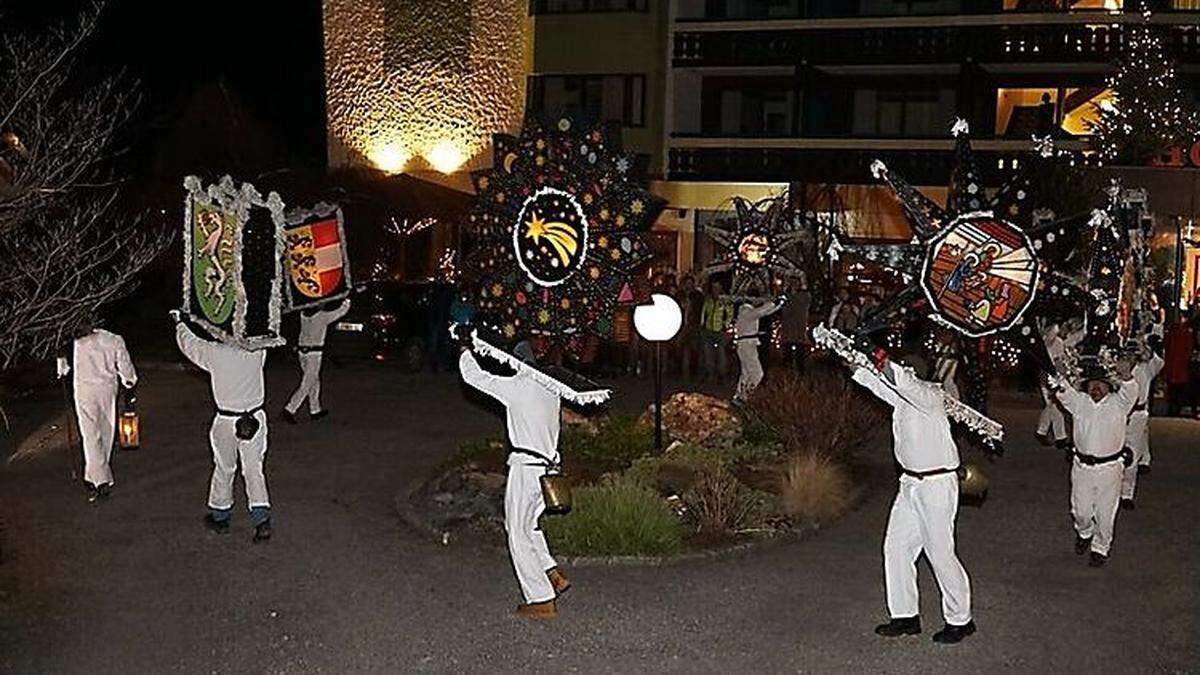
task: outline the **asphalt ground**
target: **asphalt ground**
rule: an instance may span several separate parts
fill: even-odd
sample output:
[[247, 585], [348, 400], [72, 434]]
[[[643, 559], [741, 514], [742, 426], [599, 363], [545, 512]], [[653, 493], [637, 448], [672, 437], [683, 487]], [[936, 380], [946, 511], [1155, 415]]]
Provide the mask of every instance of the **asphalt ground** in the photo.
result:
[[[272, 417], [267, 465], [276, 532], [271, 542], [253, 545], [240, 484], [233, 533], [217, 536], [201, 527], [211, 463], [206, 437], [212, 406], [202, 377], [167, 365], [142, 364], [143, 449], [116, 454], [114, 497], [89, 505], [59, 455], [6, 464], [0, 471], [0, 513], [8, 529], [0, 575], [0, 673], [127, 673], [580, 672], [1113, 673], [1200, 672], [1200, 603], [1198, 599], [1200, 422], [1157, 418], [1152, 421], [1154, 469], [1140, 484], [1138, 510], [1120, 512], [1110, 563], [1097, 570], [1072, 553], [1067, 472], [1060, 454], [1033, 442], [1037, 397], [998, 397], [998, 416], [1009, 430], [1008, 454], [991, 469], [992, 485], [986, 506], [959, 512], [959, 552], [971, 577], [977, 634], [956, 647], [934, 646], [929, 637], [941, 624], [937, 588], [926, 564], [921, 569], [923, 636], [885, 641], [871, 631], [885, 616], [880, 545], [893, 489], [888, 441], [882, 436], [871, 464], [870, 495], [858, 510], [814, 536], [774, 543], [729, 557], [652, 567], [583, 567], [567, 570], [576, 586], [561, 600], [559, 619], [537, 624], [511, 616], [520, 596], [506, 557], [468, 542], [434, 543], [401, 523], [393, 505], [397, 494], [417, 484], [465, 438], [501, 431], [497, 413], [468, 399], [453, 375], [405, 375], [360, 364], [327, 369], [322, 398], [333, 414], [321, 423], [287, 426]], [[60, 406], [51, 387], [8, 406], [16, 438]], [[268, 370], [270, 411], [277, 411], [300, 376], [294, 364], [279, 358]], [[614, 405], [632, 411], [649, 401], [648, 381], [621, 380]]]

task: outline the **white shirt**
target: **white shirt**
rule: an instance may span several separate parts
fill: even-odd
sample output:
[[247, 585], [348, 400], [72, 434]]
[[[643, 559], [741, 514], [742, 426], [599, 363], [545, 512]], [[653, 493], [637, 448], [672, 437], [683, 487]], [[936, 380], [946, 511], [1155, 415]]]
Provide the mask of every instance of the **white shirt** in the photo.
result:
[[738, 344], [747, 343], [754, 345], [762, 344], [758, 337], [760, 320], [776, 312], [782, 305], [776, 302], [766, 302], [758, 306], [743, 305], [739, 307], [735, 323], [735, 339]]
[[337, 309], [317, 311], [310, 316], [301, 311], [298, 345], [302, 347], [319, 347], [324, 346], [328, 326], [345, 315], [350, 308], [350, 301], [347, 297]]
[[194, 364], [209, 373], [214, 401], [218, 409], [230, 412], [245, 412], [259, 408], [264, 404], [265, 392], [263, 370], [265, 359], [265, 350], [251, 351], [219, 342], [205, 340], [197, 336], [182, 322], [177, 327], [177, 343], [182, 353]]
[[[1149, 360], [1137, 362], [1132, 371], [1132, 379], [1137, 382], [1138, 394], [1136, 404], [1144, 408], [1148, 405], [1150, 394], [1150, 384], [1164, 366], [1164, 359], [1156, 354], [1152, 354]], [[1145, 410], [1139, 412], [1149, 412]]]
[[893, 407], [892, 427], [896, 460], [904, 469], [915, 472], [957, 468], [960, 464], [958, 451], [951, 435], [950, 425], [945, 409], [944, 393], [940, 387], [917, 378], [910, 369], [899, 367], [889, 362], [887, 366], [895, 381], [894, 386], [872, 370], [860, 367], [855, 370], [852, 379], [870, 390], [879, 398]]
[[[124, 342], [119, 335], [101, 329], [97, 329], [88, 335], [74, 340], [73, 347], [74, 374], [73, 381], [75, 386], [110, 386], [115, 388], [118, 381], [126, 387], [134, 387], [138, 378]], [[64, 374], [67, 369], [60, 366], [59, 370]]]
[[1064, 408], [1073, 415], [1073, 437], [1076, 448], [1079, 453], [1095, 457], [1107, 457], [1119, 453], [1124, 445], [1127, 417], [1138, 397], [1138, 385], [1134, 379], [1121, 384], [1118, 390], [1107, 395], [1098, 403], [1093, 401], [1089, 395], [1073, 388], [1062, 388], [1056, 393]]
[[[559, 460], [558, 441], [560, 426], [560, 400], [557, 394], [551, 392], [521, 370], [511, 377], [497, 376], [483, 370], [470, 351], [464, 351], [459, 360], [460, 371], [464, 382], [505, 404], [507, 433], [512, 447], [536, 452], [557, 464]], [[508, 465], [526, 465], [543, 463], [536, 458], [519, 453], [511, 453], [508, 459]]]

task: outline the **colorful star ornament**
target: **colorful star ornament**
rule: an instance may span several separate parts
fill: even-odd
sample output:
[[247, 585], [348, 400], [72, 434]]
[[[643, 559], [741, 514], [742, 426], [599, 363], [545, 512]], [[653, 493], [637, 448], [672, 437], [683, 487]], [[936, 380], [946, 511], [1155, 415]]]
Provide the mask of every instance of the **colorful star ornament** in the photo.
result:
[[735, 299], [762, 299], [778, 295], [779, 287], [785, 280], [802, 276], [800, 242], [807, 234], [800, 226], [784, 198], [772, 197], [754, 203], [736, 196], [733, 200], [735, 216], [709, 225], [704, 230], [719, 249], [713, 260], [704, 270], [706, 276], [732, 271], [732, 279], [729, 295]]
[[632, 157], [621, 152], [618, 141], [598, 126], [577, 129], [572, 120], [564, 118], [551, 125], [528, 119], [519, 136], [495, 135], [493, 168], [472, 174], [477, 197], [467, 220], [475, 242], [463, 268], [466, 284], [474, 290], [481, 321], [508, 339], [537, 336], [568, 343], [586, 335], [609, 336], [617, 303], [632, 301], [631, 278], [636, 269], [653, 255], [643, 236], [666, 204], [631, 179]]
[[955, 160], [945, 209], [876, 160], [871, 167], [872, 174], [889, 185], [900, 201], [915, 236], [910, 242], [896, 245], [843, 245], [835, 232], [830, 257], [844, 253], [858, 256], [896, 272], [907, 284], [900, 292], [865, 315], [856, 332], [863, 336], [882, 330], [896, 321], [924, 317], [958, 334], [968, 386], [964, 400], [986, 415], [990, 341], [1001, 336], [1014, 347], [1030, 354], [1048, 369], [1053, 369], [1035, 319], [1086, 304], [1086, 294], [1072, 278], [1054, 270], [1073, 253], [1073, 242], [1090, 218], [1089, 213], [1060, 220], [1035, 214], [1029, 201], [1029, 178], [1023, 174], [1014, 175], [989, 198], [972, 151], [967, 123], [959, 119], [951, 130], [956, 139]]

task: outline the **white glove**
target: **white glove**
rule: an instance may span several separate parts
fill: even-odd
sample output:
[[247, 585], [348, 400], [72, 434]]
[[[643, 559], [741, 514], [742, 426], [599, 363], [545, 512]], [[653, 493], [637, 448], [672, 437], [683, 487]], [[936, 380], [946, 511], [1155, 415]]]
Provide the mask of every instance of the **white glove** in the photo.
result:
[[169, 315], [170, 315], [174, 322], [179, 323], [182, 319], [182, 315], [181, 310], [175, 309], [169, 311]]
[[56, 373], [58, 378], [61, 378], [70, 373], [70, 365], [66, 357], [57, 357], [56, 362]]

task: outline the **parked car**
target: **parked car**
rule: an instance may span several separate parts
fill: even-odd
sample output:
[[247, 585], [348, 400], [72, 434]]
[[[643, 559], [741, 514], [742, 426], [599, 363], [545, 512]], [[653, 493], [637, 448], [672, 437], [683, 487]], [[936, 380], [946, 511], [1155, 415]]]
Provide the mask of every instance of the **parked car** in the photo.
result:
[[441, 289], [439, 284], [424, 281], [416, 282], [370, 282], [352, 296], [351, 310], [331, 327], [327, 340], [327, 350], [334, 361], [368, 359], [382, 364], [396, 366], [408, 372], [417, 372], [427, 364], [429, 356], [430, 323]]

